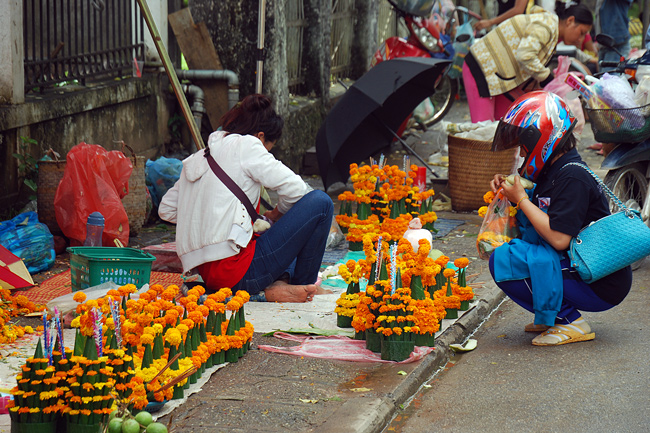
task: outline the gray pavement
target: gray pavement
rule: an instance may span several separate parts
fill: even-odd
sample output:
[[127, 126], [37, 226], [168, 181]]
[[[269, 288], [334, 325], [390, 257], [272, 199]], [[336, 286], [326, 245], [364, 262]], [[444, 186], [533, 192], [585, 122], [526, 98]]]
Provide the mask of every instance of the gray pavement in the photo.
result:
[[[284, 345], [293, 344], [255, 333], [252, 350], [238, 362], [215, 373], [200, 393], [192, 395], [185, 404], [161, 420], [166, 423], [171, 418], [176, 432], [286, 432], [311, 431], [322, 432], [439, 431], [582, 431], [645, 431], [637, 427], [647, 425], [648, 342], [637, 334], [649, 323], [643, 308], [648, 299], [648, 272], [645, 268], [635, 274], [635, 291], [619, 308], [588, 319], [597, 331], [597, 341], [548, 349], [531, 347], [529, 336], [521, 332], [530, 315], [504, 299], [504, 295], [493, 283], [485, 262], [477, 259], [475, 244], [481, 221], [476, 213], [439, 212], [439, 218], [463, 220], [462, 224], [445, 237], [434, 241], [434, 246], [453, 258], [464, 256], [470, 257], [470, 282], [477, 285], [475, 302], [469, 311], [438, 337], [434, 352], [419, 362], [408, 364], [368, 364], [304, 358], [265, 352], [257, 348], [259, 344]], [[444, 150], [445, 138], [436, 130], [411, 135], [407, 141], [423, 158]], [[597, 170], [602, 158], [585, 148], [594, 141], [587, 125], [579, 150], [589, 165]], [[450, 351], [448, 345], [465, 341], [471, 335], [479, 339], [479, 348], [460, 357]], [[446, 120], [458, 122], [469, 120], [466, 103], [457, 101]], [[393, 146], [389, 155], [396, 160], [405, 154], [401, 146]], [[310, 185], [322, 188], [317, 178], [308, 178]], [[155, 233], [161, 239], [169, 239], [170, 233]], [[436, 183], [444, 189], [444, 181]]]

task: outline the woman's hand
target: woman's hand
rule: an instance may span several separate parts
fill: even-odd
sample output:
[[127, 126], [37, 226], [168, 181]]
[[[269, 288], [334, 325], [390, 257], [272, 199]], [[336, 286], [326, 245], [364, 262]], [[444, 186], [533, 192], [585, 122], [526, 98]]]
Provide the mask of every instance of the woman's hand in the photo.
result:
[[267, 217], [269, 219], [274, 222], [277, 222], [283, 215], [282, 213], [278, 211], [277, 207], [273, 209], [265, 212], [263, 216]]
[[502, 181], [501, 186], [503, 188], [503, 192], [506, 198], [511, 202], [516, 204], [525, 198], [528, 198], [528, 195], [525, 190], [521, 184], [519, 176], [514, 176], [514, 184], [512, 185], [505, 181], [505, 179]]
[[477, 32], [490, 27], [493, 25], [491, 21], [492, 20], [486, 19], [479, 21], [475, 23], [473, 27], [476, 32], [477, 30]]
[[502, 174], [495, 174], [493, 179], [490, 181], [490, 185], [492, 192], [496, 194], [498, 190], [502, 188], [502, 186], [505, 182], [506, 176]]

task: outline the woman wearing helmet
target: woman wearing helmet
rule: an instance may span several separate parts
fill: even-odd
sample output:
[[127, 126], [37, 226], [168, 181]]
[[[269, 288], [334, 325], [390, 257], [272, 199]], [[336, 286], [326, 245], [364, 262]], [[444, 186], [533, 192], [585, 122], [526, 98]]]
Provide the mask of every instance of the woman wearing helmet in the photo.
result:
[[505, 21], [473, 44], [465, 59], [462, 73], [472, 121], [499, 120], [515, 98], [510, 93], [518, 95], [538, 85], [543, 87], [555, 77], [547, 66], [560, 39], [567, 45], [577, 45], [591, 29], [593, 22], [592, 12], [585, 6], [569, 1], [565, 3], [556, 1], [556, 16], [535, 5], [524, 15], [517, 15]]
[[542, 346], [555, 345], [595, 339], [595, 334], [581, 315], [580, 311], [594, 312], [607, 310], [620, 303], [629, 292], [632, 280], [632, 272], [629, 266], [590, 284], [585, 283], [570, 265], [567, 252], [571, 240], [584, 227], [610, 213], [607, 199], [597, 183], [585, 169], [568, 163], [584, 163], [575, 148], [576, 139], [572, 132], [576, 120], [563, 100], [550, 92], [535, 91], [521, 97], [513, 103], [499, 124], [493, 142], [493, 150], [502, 150], [519, 146], [523, 162], [518, 174], [536, 183], [533, 191], [527, 194], [517, 177], [514, 185], [508, 185], [503, 174], [497, 174], [491, 182], [493, 193], [502, 188], [505, 195], [516, 207], [521, 237], [499, 247], [490, 258], [490, 271], [498, 286], [516, 303], [535, 314], [534, 322], [526, 326], [525, 331], [541, 333], [531, 343]]

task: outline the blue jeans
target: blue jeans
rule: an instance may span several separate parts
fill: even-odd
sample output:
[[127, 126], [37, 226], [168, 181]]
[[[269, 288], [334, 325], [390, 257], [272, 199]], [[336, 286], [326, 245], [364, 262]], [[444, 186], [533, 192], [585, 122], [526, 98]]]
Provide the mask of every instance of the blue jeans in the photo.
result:
[[299, 285], [314, 284], [317, 280], [333, 218], [333, 202], [325, 192], [319, 190], [315, 190], [310, 192], [297, 202], [294, 206], [256, 240], [254, 257], [250, 266], [242, 279], [232, 288], [233, 292], [244, 290], [253, 295], [260, 293], [284, 274], [288, 274], [290, 283]]
[[[556, 317], [555, 324], [568, 324], [578, 319], [582, 315], [578, 310], [593, 312], [606, 311], [614, 306], [604, 301], [595, 294], [591, 289], [589, 285], [582, 280], [576, 275], [571, 275], [571, 273], [577, 274], [577, 272], [570, 267], [569, 259], [564, 259], [560, 262], [563, 273], [563, 298], [560, 310]], [[525, 309], [534, 313], [533, 302], [532, 285], [531, 280], [528, 278], [523, 280], [503, 281], [497, 283], [498, 287], [502, 290], [516, 303]], [[492, 255], [489, 261], [489, 269], [494, 279], [494, 260]]]
[[[598, 53], [599, 57], [599, 61], [619, 62], [620, 58], [619, 54], [612, 50], [603, 46], [601, 46]], [[615, 47], [626, 59], [629, 54], [631, 49], [629, 40], [626, 42], [621, 44], [615, 45]], [[600, 67], [600, 72], [608, 71], [614, 69], [613, 67]]]

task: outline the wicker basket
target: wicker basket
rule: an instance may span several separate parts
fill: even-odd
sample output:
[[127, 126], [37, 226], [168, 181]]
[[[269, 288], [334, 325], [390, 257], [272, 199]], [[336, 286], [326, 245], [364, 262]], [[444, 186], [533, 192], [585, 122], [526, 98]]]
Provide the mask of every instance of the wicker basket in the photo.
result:
[[38, 161], [37, 208], [39, 222], [46, 224], [50, 231], [54, 235], [62, 235], [62, 232], [57, 222], [55, 213], [54, 202], [55, 197], [58, 186], [62, 179], [65, 171], [66, 164], [66, 160], [50, 161], [42, 161]]
[[491, 151], [491, 142], [474, 140], [457, 137], [450, 134], [448, 138], [449, 158], [449, 188], [452, 201], [452, 210], [464, 212], [477, 210], [484, 205], [483, 196], [490, 188], [489, 183], [496, 173], [510, 174], [513, 170], [515, 153], [514, 149], [496, 152]]
[[141, 156], [136, 156], [131, 147], [123, 143], [122, 153], [125, 147], [131, 151], [131, 157], [133, 165], [133, 170], [128, 182], [129, 188], [129, 192], [126, 196], [122, 198], [122, 203], [126, 212], [129, 222], [129, 228], [130, 236], [138, 234], [144, 224], [146, 211], [146, 194], [147, 190], [145, 178], [145, 157]]

